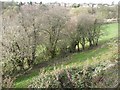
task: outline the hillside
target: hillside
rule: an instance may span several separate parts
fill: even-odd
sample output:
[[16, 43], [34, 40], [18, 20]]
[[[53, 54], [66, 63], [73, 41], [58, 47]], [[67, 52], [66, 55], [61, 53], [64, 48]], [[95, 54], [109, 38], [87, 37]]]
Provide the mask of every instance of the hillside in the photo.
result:
[[[118, 28], [117, 23], [112, 23], [114, 24], [109, 24], [105, 25], [106, 29], [102, 32], [104, 32], [104, 35], [102, 36], [98, 47], [93, 48], [93, 49], [82, 52], [71, 54], [66, 57], [65, 57], [60, 60], [53, 60], [52, 62], [48, 62], [49, 65], [43, 65], [43, 69], [38, 67], [26, 75], [25, 75], [18, 77], [14, 84], [16, 88], [30, 87], [61, 87], [60, 81], [57, 79], [65, 80], [63, 87], [69, 87], [69, 84], [71, 87], [71, 82], [73, 87], [78, 87], [78, 84], [83, 82], [88, 84], [88, 88], [89, 87], [89, 83], [84, 80], [86, 79], [82, 79], [82, 81], [78, 81], [81, 80], [80, 77], [77, 81], [75, 77], [76, 75], [77, 79], [79, 76], [79, 74], [81, 78], [86, 78], [87, 81], [92, 80], [90, 86], [91, 87], [95, 86], [98, 87], [113, 87], [117, 84], [117, 80], [119, 79], [115, 78], [118, 76], [117, 69], [118, 50], [117, 43], [118, 42], [117, 40], [118, 34], [117, 36]], [[77, 77], [76, 74], [79, 72], [83, 72], [83, 74], [80, 74], [79, 73]], [[89, 75], [91, 77], [87, 76], [84, 77], [84, 74]], [[84, 87], [85, 84], [80, 84], [84, 86], [80, 86], [80, 87]], [[69, 73], [71, 77], [71, 79], [67, 79], [69, 78]], [[98, 78], [99, 79], [102, 78], [99, 82]], [[76, 81], [73, 85], [74, 80]], [[90, 77], [94, 78], [92, 79], [90, 79]], [[60, 77], [60, 78], [57, 77], [61, 76]], [[96, 85], [93, 84], [97, 83], [96, 84]], [[104, 42], [105, 44], [102, 43]], [[89, 69], [90, 67], [90, 70], [88, 70]], [[106, 33], [107, 31], [107, 35]], [[87, 69], [88, 71], [87, 73]], [[95, 75], [97, 76], [94, 76]], [[72, 81], [69, 81], [70, 80]]]

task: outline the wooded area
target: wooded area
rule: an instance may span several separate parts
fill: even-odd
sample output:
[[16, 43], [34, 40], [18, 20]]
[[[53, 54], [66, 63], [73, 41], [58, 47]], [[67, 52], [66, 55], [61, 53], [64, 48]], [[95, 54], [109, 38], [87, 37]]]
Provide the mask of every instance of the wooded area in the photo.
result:
[[[112, 7], [104, 6], [100, 6], [100, 8], [86, 7], [74, 7], [68, 8], [60, 6], [54, 6], [42, 4], [42, 3], [38, 5], [21, 5], [23, 4], [15, 5], [17, 4], [12, 2], [10, 3], [3, 3], [2, 8], [3, 8], [2, 13], [2, 31], [3, 29], [2, 36], [2, 41], [0, 42], [2, 49], [2, 83], [3, 81], [2, 87], [7, 88], [14, 87], [13, 83], [16, 79], [18, 77], [25, 74], [31, 70], [37, 65], [41, 64], [43, 62], [52, 60], [55, 58], [59, 59], [65, 57], [70, 55], [68, 54], [80, 53], [88, 51], [93, 49], [93, 50], [97, 47], [99, 47], [99, 42], [101, 38], [102, 37], [108, 33], [104, 31], [109, 23], [110, 22], [104, 22], [105, 19], [116, 19], [116, 24], [117, 22], [118, 11], [118, 7], [119, 6], [115, 5]], [[85, 79], [88, 76], [82, 78], [85, 80], [88, 80], [87, 84], [84, 84], [83, 86], [74, 86], [77, 87], [89, 87], [89, 81], [90, 77], [87, 79]], [[66, 72], [67, 76], [69, 76], [69, 72]], [[82, 72], [87, 74], [88, 75], [89, 72]], [[67, 85], [65, 86], [60, 86], [62, 87], [66, 87]], [[69, 83], [70, 85], [74, 85]], [[77, 85], [79, 84], [74, 84]]]

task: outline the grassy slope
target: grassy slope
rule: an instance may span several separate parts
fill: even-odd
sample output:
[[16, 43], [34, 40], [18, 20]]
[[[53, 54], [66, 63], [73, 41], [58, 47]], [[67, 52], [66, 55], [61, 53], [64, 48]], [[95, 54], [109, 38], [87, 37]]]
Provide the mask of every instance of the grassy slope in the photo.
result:
[[[76, 53], [70, 56], [68, 61], [66, 61], [61, 64], [56, 65], [55, 67], [58, 68], [63, 68], [67, 66], [72, 66], [74, 64], [80, 65], [84, 63], [85, 61], [89, 59], [90, 61], [92, 57], [96, 57], [96, 56], [104, 54], [104, 53], [109, 51], [109, 47], [108, 49], [105, 45], [103, 48], [99, 48], [92, 50], [87, 51], [80, 53]], [[32, 73], [28, 75], [24, 76], [23, 76], [19, 78], [15, 81], [15, 87], [19, 88], [26, 87], [27, 87], [32, 80], [34, 78], [38, 76], [39, 74], [39, 70], [37, 70]], [[100, 41], [102, 42], [105, 41], [110, 40], [112, 38], [117, 37], [118, 33], [118, 27], [117, 23], [113, 23], [115, 24], [111, 24], [105, 25], [108, 27], [105, 29], [106, 35], [102, 36]], [[54, 70], [54, 66], [47, 66], [49, 67], [45, 67], [44, 70], [48, 72], [52, 72], [50, 71]]]
[[100, 40], [103, 41], [110, 40], [111, 38], [118, 37], [118, 24], [116, 23], [112, 23], [114, 24], [108, 24], [104, 26], [106, 27], [104, 35], [102, 36]]

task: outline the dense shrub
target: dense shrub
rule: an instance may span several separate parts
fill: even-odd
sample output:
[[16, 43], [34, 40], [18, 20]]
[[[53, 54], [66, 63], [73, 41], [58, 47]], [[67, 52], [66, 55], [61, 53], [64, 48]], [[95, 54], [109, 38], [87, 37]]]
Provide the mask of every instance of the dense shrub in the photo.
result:
[[105, 62], [100, 62], [96, 64], [82, 67], [83, 66], [79, 67], [76, 67], [59, 70], [55, 70], [54, 72], [48, 73], [40, 73], [39, 77], [35, 78], [32, 83], [27, 87], [31, 88], [96, 88], [94, 87], [99, 88], [105, 87], [103, 88], [109, 87], [113, 87], [118, 84], [118, 68], [116, 63], [110, 64], [112, 63], [108, 60]]
[[92, 85], [90, 81], [92, 80], [92, 78], [91, 74], [92, 68], [90, 67], [85, 70], [80, 69], [82, 68], [77, 68], [67, 69], [56, 72], [54, 74], [40, 75], [38, 78], [37, 77], [31, 85], [29, 85], [29, 88], [72, 88], [81, 87], [79, 88], [87, 87], [91, 87], [91, 85]]

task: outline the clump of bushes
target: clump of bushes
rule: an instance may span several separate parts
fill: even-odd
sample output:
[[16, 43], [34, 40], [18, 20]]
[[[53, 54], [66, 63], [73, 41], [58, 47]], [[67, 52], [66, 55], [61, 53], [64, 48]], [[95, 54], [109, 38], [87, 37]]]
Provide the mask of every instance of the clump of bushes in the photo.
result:
[[[104, 62], [100, 63], [93, 65], [91, 65], [83, 67], [82, 66], [80, 67], [76, 67], [70, 68], [59, 70], [55, 70], [54, 72], [48, 73], [42, 72], [39, 76], [39, 77], [34, 79], [32, 83], [27, 87], [32, 88], [93, 88], [91, 87], [96, 88], [94, 87], [98, 88], [103, 87], [105, 88], [110, 86], [111, 84], [113, 88], [116, 83], [117, 85], [117, 81], [116, 76], [118, 75], [117, 73], [117, 69], [116, 65], [112, 65], [115, 67], [111, 67], [107, 69], [105, 68], [107, 67], [111, 64], [109, 63], [104, 64]], [[111, 82], [112, 80], [113, 82], [113, 83]], [[103, 83], [105, 84], [102, 84]]]
[[33, 83], [32, 82], [30, 86], [29, 84], [29, 88], [71, 88], [82, 87], [80, 88], [86, 87], [90, 87], [92, 85], [90, 81], [92, 80], [92, 76], [91, 74], [92, 70], [94, 70], [93, 68], [89, 67], [85, 70], [80, 69], [82, 68], [78, 68], [66, 69], [58, 71], [53, 74], [45, 74], [47, 75], [43, 74], [39, 76], [39, 77], [35, 79]]

